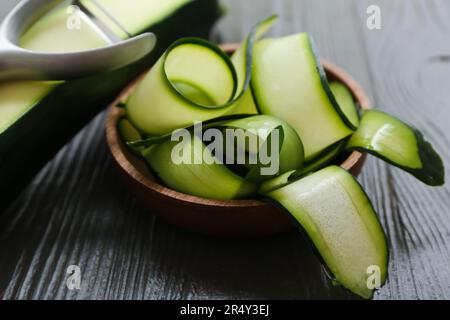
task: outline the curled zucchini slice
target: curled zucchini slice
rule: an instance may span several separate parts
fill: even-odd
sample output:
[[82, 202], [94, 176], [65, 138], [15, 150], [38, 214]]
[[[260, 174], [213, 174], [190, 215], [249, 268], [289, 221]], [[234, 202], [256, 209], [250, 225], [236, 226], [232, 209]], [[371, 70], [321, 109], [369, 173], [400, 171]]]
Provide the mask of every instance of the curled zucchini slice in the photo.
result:
[[[141, 153], [155, 173], [167, 185], [183, 193], [214, 199], [229, 200], [249, 197], [256, 194], [256, 184], [277, 176], [287, 171], [300, 168], [303, 162], [304, 156], [302, 142], [294, 130], [286, 123], [273, 117], [261, 115], [246, 117], [242, 117], [235, 115], [208, 121], [199, 132], [195, 126], [175, 132], [174, 134], [140, 140], [130, 141], [134, 137], [138, 137], [124, 118], [121, 122], [119, 127], [125, 140], [129, 141], [128, 145], [136, 152]], [[201, 183], [196, 179], [205, 179]], [[225, 183], [216, 179], [224, 179]], [[188, 178], [193, 175], [193, 179]], [[219, 137], [215, 136], [217, 132]]]
[[346, 117], [351, 123], [354, 128], [357, 128], [359, 125], [359, 116], [358, 109], [352, 94], [348, 88], [343, 84], [336, 81], [330, 82], [330, 88], [334, 96], [342, 111]]
[[[180, 192], [192, 195], [211, 199], [222, 200], [242, 199], [250, 197], [256, 192], [257, 186], [234, 173], [223, 164], [219, 163], [211, 152], [199, 137], [193, 135], [188, 139], [184, 139], [179, 146], [187, 154], [176, 154], [178, 142], [167, 140], [157, 145], [151, 146], [142, 153], [144, 157], [156, 175], [160, 179], [169, 187]], [[187, 156], [190, 160], [185, 163], [173, 161], [176, 156], [183, 158]]]
[[[139, 130], [148, 135], [155, 136], [166, 134], [174, 130], [192, 125], [196, 121], [205, 121], [232, 113], [248, 90], [251, 77], [252, 57], [254, 43], [272, 25], [277, 17], [273, 16], [265, 20], [256, 26], [245, 40], [241, 50], [232, 61], [222, 50], [215, 45], [207, 41], [195, 38], [186, 38], [179, 40], [172, 45], [149, 72], [130, 97], [126, 109], [128, 118]], [[244, 110], [249, 108], [242, 106]]]
[[[354, 293], [364, 298], [372, 298], [374, 289], [385, 283], [387, 275], [388, 251], [385, 235], [370, 201], [361, 187], [354, 177], [342, 168], [335, 166], [330, 166], [304, 178], [265, 194], [287, 210], [312, 241], [314, 245], [328, 269], [334, 277], [335, 281]], [[282, 179], [276, 177], [277, 182], [282, 184], [289, 179], [289, 173]], [[267, 183], [265, 187], [271, 187]]]
[[[138, 141], [142, 139], [142, 136], [138, 130], [132, 125], [128, 119], [124, 118], [123, 118], [119, 120], [117, 127], [119, 133], [123, 141], [128, 144], [129, 142]], [[134, 154], [140, 156], [144, 148], [141, 146], [137, 146], [135, 147], [131, 145], [127, 146], [132, 150]]]
[[311, 161], [305, 163], [303, 167], [298, 169], [295, 175], [299, 177], [303, 176], [309, 173], [314, 172], [325, 167], [331, 163], [335, 160], [340, 156], [342, 151], [344, 150], [346, 145], [347, 139], [342, 141], [341, 141], [323, 151], [317, 158]]
[[369, 153], [387, 162], [404, 170], [426, 184], [432, 186], [440, 186], [444, 184], [445, 180], [445, 172], [443, 162], [441, 158], [430, 143], [425, 140], [422, 133], [398, 119], [385, 113], [380, 111], [371, 110], [364, 113], [359, 128], [352, 136], [347, 145], [347, 149], [352, 150], [358, 150]]
[[341, 109], [330, 89], [323, 69], [314, 51], [312, 40], [308, 34], [304, 33], [275, 39], [265, 39], [257, 42], [254, 52], [254, 64], [252, 80], [252, 87], [257, 105], [261, 113], [277, 117], [287, 122], [297, 131], [303, 142], [305, 150], [305, 157], [308, 162], [313, 159], [321, 152], [330, 146], [350, 135], [355, 128]]

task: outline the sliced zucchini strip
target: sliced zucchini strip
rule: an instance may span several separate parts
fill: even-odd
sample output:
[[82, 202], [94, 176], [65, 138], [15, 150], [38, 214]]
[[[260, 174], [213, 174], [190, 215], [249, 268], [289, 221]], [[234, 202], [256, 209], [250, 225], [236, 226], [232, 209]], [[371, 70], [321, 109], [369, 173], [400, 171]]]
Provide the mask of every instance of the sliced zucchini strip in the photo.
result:
[[130, 97], [126, 109], [129, 120], [141, 131], [149, 135], [164, 135], [174, 130], [192, 125], [196, 121], [203, 121], [223, 116], [232, 112], [236, 107], [236, 103], [244, 96], [249, 86], [251, 75], [253, 45], [261, 31], [267, 30], [276, 19], [272, 16], [256, 26], [244, 42], [245, 54], [245, 61], [238, 57], [235, 61], [238, 71], [234, 66], [229, 57], [219, 48], [210, 42], [194, 38], [187, 38], [179, 40], [172, 45], [149, 72]]
[[[208, 121], [203, 124], [201, 132], [195, 132], [195, 126], [186, 128], [185, 132], [199, 136], [206, 133], [208, 129], [217, 129], [223, 136], [222, 143], [215, 141], [216, 146], [207, 146], [215, 151], [218, 144], [223, 147], [223, 154], [216, 156], [223, 165], [233, 164], [245, 179], [254, 183], [260, 183], [288, 171], [302, 167], [304, 155], [302, 142], [294, 130], [285, 122], [270, 116], [261, 115], [249, 116], [232, 115]], [[172, 134], [140, 140], [132, 140], [133, 137], [139, 138], [136, 129], [132, 130], [132, 125], [123, 118], [119, 124], [124, 140], [134, 152], [157, 145], [163, 144], [172, 139]], [[278, 141], [278, 148], [270, 144]], [[200, 164], [196, 170], [201, 171]], [[216, 183], [210, 179], [209, 183]], [[274, 130], [278, 131], [275, 137]], [[207, 164], [205, 170], [209, 170]], [[226, 153], [231, 150], [232, 146], [232, 152]], [[275, 150], [276, 154], [272, 154]]]
[[[233, 114], [258, 114], [259, 112], [254, 100], [249, 83], [251, 74], [246, 75], [245, 73], [248, 69], [248, 63], [253, 61], [252, 50], [248, 50], [250, 45], [253, 44], [247, 38], [232, 56], [231, 60], [237, 72], [238, 78], [238, 91], [246, 90], [241, 99], [236, 102], [236, 107], [232, 111]], [[261, 24], [259, 28], [256, 30], [255, 41], [261, 39], [269, 30], [273, 23], [277, 19], [276, 15], [268, 18], [266, 23]]]
[[8, 82], [0, 83], [0, 135], [5, 131], [23, 115], [33, 108], [35, 104], [53, 89], [54, 85], [48, 82], [21, 81], [17, 82]]
[[[39, 52], [50, 52], [54, 53], [69, 52], [93, 49], [103, 47], [109, 44], [108, 40], [100, 35], [96, 28], [92, 26], [90, 22], [84, 18], [83, 14], [77, 11], [71, 12], [66, 5], [56, 7], [48, 12], [28, 29], [20, 38], [20, 46], [26, 49]], [[68, 21], [72, 14], [76, 15], [80, 24], [77, 28], [72, 30], [67, 27]]]
[[[130, 123], [128, 119], [124, 118], [123, 118], [119, 120], [117, 127], [122, 140], [123, 141], [128, 144], [129, 142], [138, 141], [142, 139], [142, 136], [138, 130]], [[136, 146], [136, 147], [129, 145], [128, 146], [136, 155], [140, 156], [142, 152], [145, 148], [141, 146]]]
[[354, 128], [337, 103], [328, 85], [324, 71], [314, 52], [312, 40], [307, 33], [290, 36], [276, 39], [265, 39], [258, 42], [254, 50], [254, 67], [252, 73], [252, 87], [256, 102], [261, 113], [275, 116], [287, 122], [297, 131], [303, 142], [305, 150], [305, 157], [308, 162], [328, 147], [350, 135]]
[[349, 120], [355, 129], [359, 126], [359, 116], [357, 104], [356, 104], [352, 94], [348, 88], [343, 84], [336, 81], [330, 82], [330, 88], [334, 96], [342, 111], [345, 115], [348, 120]]
[[279, 140], [279, 155], [278, 159], [272, 159], [278, 162], [278, 168], [277, 172], [271, 175], [263, 175], [261, 171], [266, 165], [259, 163], [253, 167], [245, 178], [258, 183], [291, 170], [295, 170], [303, 166], [304, 158], [304, 152], [303, 145], [301, 140], [295, 131], [290, 125], [283, 121], [273, 117], [265, 115], [259, 115], [230, 121], [223, 124], [228, 128], [240, 129], [244, 130], [247, 134], [251, 133], [255, 133], [261, 141], [256, 145], [259, 149], [251, 149], [245, 150], [259, 160], [262, 148], [266, 148], [270, 150], [270, 146], [267, 146], [268, 141], [272, 141], [270, 134], [276, 129], [280, 130], [278, 134]]
[[318, 170], [323, 168], [333, 162], [341, 153], [345, 148], [348, 139], [344, 139], [346, 140], [341, 141], [330, 147], [324, 151], [315, 159], [304, 164], [304, 166], [296, 171], [296, 177], [304, 176], [304, 175]]
[[[292, 217], [296, 220], [312, 241], [327, 267], [338, 283], [359, 296], [367, 299], [372, 297], [374, 286], [380, 286], [385, 282], [387, 274], [388, 250], [385, 236], [372, 205], [367, 196], [353, 176], [343, 169], [336, 166], [331, 166], [265, 195], [274, 200], [284, 207]], [[376, 272], [375, 276], [371, 272]]]
[[[173, 132], [167, 134], [159, 136], [151, 136], [145, 139], [141, 137], [139, 140], [124, 140], [128, 146], [133, 147], [144, 147], [146, 148], [163, 142], [171, 139]], [[225, 125], [229, 121], [245, 118], [252, 115], [227, 115], [222, 117], [211, 119], [202, 123], [203, 130], [211, 128], [216, 128]], [[189, 131], [193, 131], [195, 127], [195, 124], [193, 125], [182, 129]], [[130, 123], [136, 131], [138, 131], [136, 127], [130, 122]]]
[[[102, 47], [108, 44], [106, 40], [99, 36], [91, 25], [83, 19], [80, 19], [80, 29], [75, 31], [68, 30], [67, 25], [67, 21], [68, 15], [66, 6], [61, 7], [59, 6], [47, 13], [27, 30], [21, 37], [19, 41], [22, 48], [39, 52], [62, 52], [92, 49]], [[6, 130], [32, 109], [46, 96], [62, 82], [15, 81], [17, 82], [4, 82], [0, 83], [0, 133]]]
[[[204, 144], [201, 139], [194, 135], [189, 136], [191, 137], [178, 142], [167, 140], [158, 145], [152, 146], [143, 152], [144, 157], [155, 173], [167, 186], [181, 192], [192, 195], [211, 199], [224, 200], [247, 198], [253, 195], [257, 191], [257, 186], [235, 174], [224, 165], [217, 162], [215, 157]], [[189, 161], [183, 162], [174, 162], [174, 155], [181, 158], [188, 157]]]
[[287, 185], [292, 182], [292, 178], [296, 173], [295, 169], [282, 174], [272, 179], [263, 182], [260, 186], [258, 192], [260, 194], [266, 194], [270, 192], [283, 187]]
[[421, 132], [392, 116], [380, 111], [370, 110], [363, 113], [359, 128], [352, 136], [347, 145], [347, 150], [357, 150], [369, 153], [383, 160], [408, 172], [421, 181], [430, 186], [440, 186], [444, 184], [445, 180], [445, 173], [443, 161], [430, 143], [425, 140]]

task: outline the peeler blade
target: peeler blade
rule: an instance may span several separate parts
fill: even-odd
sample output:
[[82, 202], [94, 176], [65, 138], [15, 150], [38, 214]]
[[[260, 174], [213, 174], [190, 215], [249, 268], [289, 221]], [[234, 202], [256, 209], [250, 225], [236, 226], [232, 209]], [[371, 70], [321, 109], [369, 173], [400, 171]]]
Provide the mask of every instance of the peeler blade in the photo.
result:
[[[20, 37], [26, 29], [47, 12], [63, 2], [63, 0], [22, 0], [6, 18], [0, 28], [0, 81], [13, 80], [66, 80], [93, 75], [118, 69], [133, 63], [143, 58], [152, 52], [156, 44], [156, 36], [149, 32], [123, 41], [112, 37], [112, 32], [102, 34], [111, 40], [111, 45], [96, 49], [82, 51], [61, 53], [44, 53], [27, 50], [19, 46]], [[106, 31], [108, 27], [99, 25], [98, 21], [93, 21], [102, 31]], [[79, 6], [88, 17], [94, 17], [85, 8]]]

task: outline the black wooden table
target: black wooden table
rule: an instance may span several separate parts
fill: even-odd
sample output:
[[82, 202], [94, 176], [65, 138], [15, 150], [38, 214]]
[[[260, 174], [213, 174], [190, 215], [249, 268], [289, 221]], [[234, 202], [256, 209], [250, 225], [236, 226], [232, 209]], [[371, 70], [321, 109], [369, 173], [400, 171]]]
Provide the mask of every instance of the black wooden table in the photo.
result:
[[[340, 288], [331, 286], [315, 257], [298, 233], [253, 240], [231, 240], [210, 238], [182, 231], [157, 219], [139, 205], [120, 182], [106, 147], [103, 128], [104, 113], [93, 121], [46, 166], [4, 215], [0, 216], [0, 297], [7, 299], [251, 299], [257, 298], [280, 299], [330, 298], [349, 299], [355, 298]], [[217, 26], [224, 41], [239, 41], [256, 21], [276, 12], [282, 16], [273, 33], [279, 35], [308, 30], [314, 37], [322, 55], [348, 70], [362, 85], [372, 98], [375, 106], [399, 116], [420, 128], [441, 153], [447, 165], [450, 159], [450, 0], [227, 0], [228, 16]], [[450, 298], [450, 186], [434, 189], [426, 187], [409, 176], [374, 159], [370, 158], [360, 179], [373, 201], [390, 240], [391, 256], [388, 282], [376, 295], [375, 299], [425, 299]], [[373, 4], [381, 8], [382, 30], [368, 30], [366, 23], [368, 6]], [[81, 268], [81, 290], [69, 290], [66, 285], [67, 269], [72, 264]], [[16, 0], [1, 0], [0, 11], [3, 15]]]

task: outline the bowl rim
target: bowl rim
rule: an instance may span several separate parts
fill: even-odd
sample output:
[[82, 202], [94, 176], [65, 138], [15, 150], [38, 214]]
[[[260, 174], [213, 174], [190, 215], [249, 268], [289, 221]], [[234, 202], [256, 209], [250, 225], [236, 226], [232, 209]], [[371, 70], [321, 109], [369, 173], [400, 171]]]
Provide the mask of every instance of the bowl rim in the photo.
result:
[[[108, 146], [115, 161], [125, 173], [126, 173], [136, 182], [145, 188], [169, 198], [183, 202], [196, 205], [211, 206], [226, 208], [242, 208], [267, 206], [268, 204], [255, 199], [235, 200], [214, 200], [186, 194], [179, 192], [164, 186], [148, 177], [131, 163], [128, 157], [136, 157], [130, 153], [127, 157], [124, 151], [124, 146], [117, 129], [117, 123], [125, 114], [124, 108], [118, 108], [117, 105], [132, 93], [132, 92], [148, 71], [146, 71], [129, 84], [118, 96], [110, 106], [107, 114], [106, 123], [106, 137]], [[354, 98], [362, 110], [372, 109], [370, 100], [360, 85], [344, 70], [324, 58], [320, 60], [328, 76], [339, 81], [348, 87]], [[358, 151], [353, 151], [340, 166], [348, 171], [364, 160], [364, 154]], [[239, 44], [233, 43], [220, 45], [224, 51], [230, 54], [238, 48]]]

